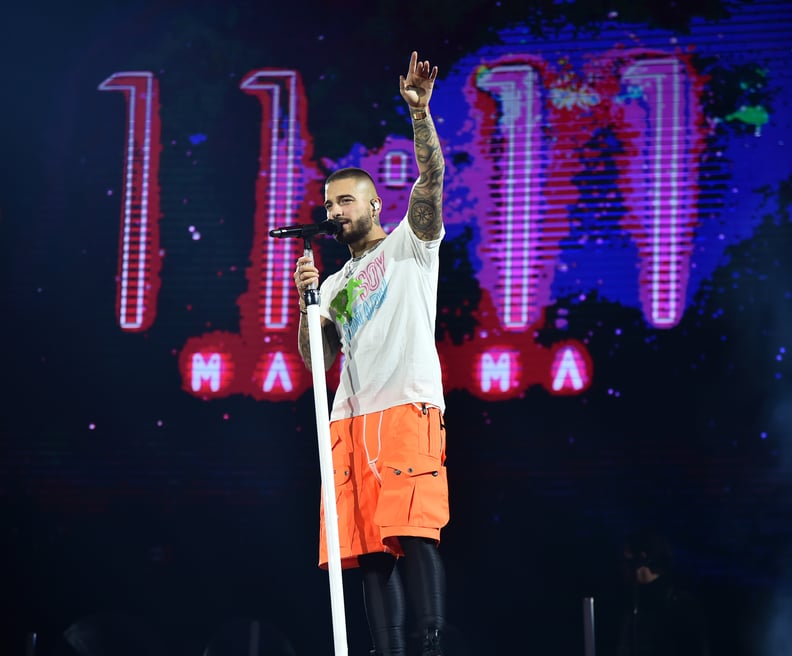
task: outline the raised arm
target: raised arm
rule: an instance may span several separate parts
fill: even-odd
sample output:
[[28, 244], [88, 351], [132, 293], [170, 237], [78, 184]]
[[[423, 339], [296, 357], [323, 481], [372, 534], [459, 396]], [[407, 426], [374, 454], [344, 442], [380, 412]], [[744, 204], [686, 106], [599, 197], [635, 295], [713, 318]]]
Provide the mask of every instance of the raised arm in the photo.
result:
[[420, 176], [414, 185], [410, 196], [407, 217], [413, 231], [420, 240], [428, 241], [439, 238], [442, 230], [442, 201], [445, 164], [437, 132], [429, 111], [429, 102], [438, 70], [436, 66], [432, 68], [428, 61], [419, 62], [417, 52], [413, 51], [411, 57], [407, 76], [400, 76], [400, 93], [408, 105], [414, 131], [414, 144], [416, 160]]

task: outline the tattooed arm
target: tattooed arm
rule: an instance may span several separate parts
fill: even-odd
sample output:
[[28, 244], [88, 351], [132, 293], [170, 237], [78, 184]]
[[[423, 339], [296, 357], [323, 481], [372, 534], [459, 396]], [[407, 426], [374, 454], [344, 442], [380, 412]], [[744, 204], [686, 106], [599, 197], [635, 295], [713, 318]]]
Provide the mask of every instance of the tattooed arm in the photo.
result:
[[[324, 317], [321, 317], [321, 327], [325, 370], [329, 370], [333, 363], [340, 349], [340, 342], [334, 325]], [[301, 313], [300, 320], [298, 338], [298, 349], [303, 361], [308, 369], [312, 370], [310, 347], [310, 342], [307, 316]]]
[[445, 164], [438, 136], [428, 107], [438, 70], [436, 66], [431, 68], [428, 61], [419, 62], [417, 52], [412, 52], [407, 76], [400, 76], [400, 93], [408, 105], [413, 125], [415, 154], [419, 172], [419, 177], [411, 192], [407, 217], [413, 231], [419, 239], [426, 241], [437, 239], [441, 235], [442, 225], [442, 201]]
[[[307, 368], [311, 370], [310, 338], [308, 320], [302, 296], [305, 289], [311, 287], [316, 288], [319, 283], [319, 272], [310, 257], [303, 256], [298, 259], [294, 279], [300, 298], [299, 302], [300, 308], [300, 319], [298, 337], [298, 350]], [[325, 371], [330, 369], [340, 349], [340, 340], [333, 323], [324, 317], [320, 317]]]

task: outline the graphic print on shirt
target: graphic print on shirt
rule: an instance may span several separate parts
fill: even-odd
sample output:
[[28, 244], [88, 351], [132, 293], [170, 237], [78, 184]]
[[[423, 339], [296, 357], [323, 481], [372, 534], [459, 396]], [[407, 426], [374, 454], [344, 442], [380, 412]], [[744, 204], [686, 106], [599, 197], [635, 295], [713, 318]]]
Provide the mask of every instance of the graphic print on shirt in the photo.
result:
[[329, 306], [334, 310], [336, 316], [336, 320], [342, 325], [346, 324], [352, 317], [352, 309], [353, 303], [357, 296], [363, 292], [360, 281], [356, 279], [350, 279], [347, 284], [336, 296]]
[[346, 285], [335, 297], [329, 305], [335, 313], [336, 320], [344, 331], [347, 341], [351, 341], [356, 333], [381, 305], [387, 293], [387, 283], [384, 278], [385, 268], [385, 260], [383, 252], [372, 260], [353, 278], [348, 281]]

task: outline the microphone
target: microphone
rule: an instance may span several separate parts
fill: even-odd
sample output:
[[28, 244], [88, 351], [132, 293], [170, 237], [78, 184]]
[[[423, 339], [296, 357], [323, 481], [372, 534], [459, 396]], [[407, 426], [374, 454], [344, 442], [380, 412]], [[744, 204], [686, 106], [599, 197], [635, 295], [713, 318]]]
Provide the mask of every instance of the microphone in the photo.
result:
[[274, 229], [269, 232], [269, 237], [282, 238], [290, 237], [307, 238], [321, 234], [333, 235], [339, 232], [341, 226], [337, 222], [330, 220], [326, 220], [319, 223], [288, 226]]

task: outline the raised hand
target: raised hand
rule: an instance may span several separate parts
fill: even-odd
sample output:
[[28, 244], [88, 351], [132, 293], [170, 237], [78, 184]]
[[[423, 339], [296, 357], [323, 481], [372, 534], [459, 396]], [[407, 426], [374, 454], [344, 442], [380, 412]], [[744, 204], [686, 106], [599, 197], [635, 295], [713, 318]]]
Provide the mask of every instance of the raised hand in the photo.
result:
[[431, 67], [429, 61], [419, 61], [417, 51], [412, 51], [407, 76], [400, 76], [400, 91], [401, 95], [411, 108], [421, 109], [428, 105], [438, 71], [437, 66]]

